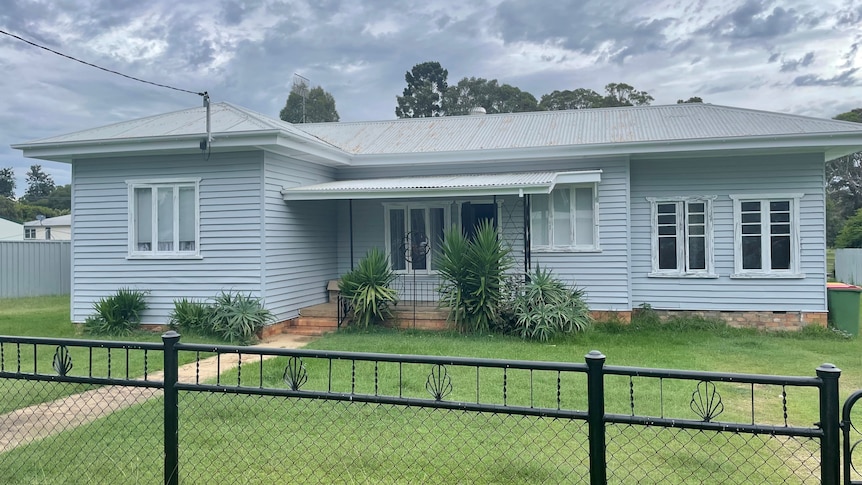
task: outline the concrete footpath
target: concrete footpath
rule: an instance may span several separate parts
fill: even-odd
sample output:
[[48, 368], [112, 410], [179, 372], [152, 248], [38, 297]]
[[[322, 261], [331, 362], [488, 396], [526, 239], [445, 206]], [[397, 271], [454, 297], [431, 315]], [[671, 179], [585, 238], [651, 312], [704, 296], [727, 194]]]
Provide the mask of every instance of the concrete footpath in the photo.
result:
[[[23, 408], [0, 416], [0, 454], [17, 447], [91, 422], [117, 411], [162, 395], [162, 390], [152, 388], [119, 386], [108, 386], [65, 397], [54, 401]], [[204, 358], [197, 364], [193, 362], [179, 367], [179, 381], [194, 382], [197, 372], [201, 382], [216, 377], [218, 367], [224, 372], [237, 366], [238, 354], [223, 354], [217, 367], [217, 357]], [[314, 337], [285, 334], [276, 334], [253, 347], [294, 349], [302, 347]], [[148, 380], [159, 381], [163, 380], [164, 373], [160, 371], [148, 375]], [[264, 356], [265, 361], [275, 356]], [[260, 361], [256, 357], [254, 362]]]

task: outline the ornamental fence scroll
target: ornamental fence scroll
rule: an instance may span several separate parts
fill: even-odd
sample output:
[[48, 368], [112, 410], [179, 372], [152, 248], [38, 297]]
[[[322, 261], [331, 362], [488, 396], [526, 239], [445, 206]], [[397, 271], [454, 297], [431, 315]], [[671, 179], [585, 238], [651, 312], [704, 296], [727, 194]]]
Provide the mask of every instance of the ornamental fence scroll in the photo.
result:
[[[824, 364], [814, 377], [790, 377], [606, 366], [604, 354], [590, 351], [584, 364], [188, 344], [180, 343], [178, 334], [168, 331], [160, 344], [10, 337], [0, 337], [0, 387], [5, 391], [0, 424], [0, 475], [10, 478], [37, 472], [49, 482], [52, 473], [94, 474], [102, 465], [114, 473], [151, 483], [156, 475], [170, 484], [202, 478], [252, 482], [277, 476], [289, 482], [332, 482], [348, 476], [357, 481], [422, 481], [428, 483], [500, 481], [529, 483], [704, 482], [739, 483], [840, 483], [839, 370]], [[94, 418], [69, 421], [68, 409], [97, 408]], [[57, 416], [45, 412], [49, 402], [66, 406]], [[8, 436], [26, 435], [28, 426], [34, 435], [14, 442]], [[799, 404], [818, 401], [817, 412]]]

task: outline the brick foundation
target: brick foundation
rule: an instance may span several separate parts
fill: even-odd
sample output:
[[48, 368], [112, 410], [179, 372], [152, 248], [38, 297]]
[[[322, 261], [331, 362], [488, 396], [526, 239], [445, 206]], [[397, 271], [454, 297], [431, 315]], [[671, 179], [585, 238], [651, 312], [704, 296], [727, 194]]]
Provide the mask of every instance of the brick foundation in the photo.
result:
[[611, 322], [625, 323], [626, 324], [630, 323], [632, 318], [632, 311], [591, 311], [590, 314], [594, 321], [598, 323]]
[[749, 328], [755, 328], [765, 330], [799, 330], [808, 325], [827, 326], [827, 312], [781, 312], [759, 311], [703, 311], [681, 310], [654, 310], [662, 321], [677, 317], [697, 317], [725, 321], [730, 327]]

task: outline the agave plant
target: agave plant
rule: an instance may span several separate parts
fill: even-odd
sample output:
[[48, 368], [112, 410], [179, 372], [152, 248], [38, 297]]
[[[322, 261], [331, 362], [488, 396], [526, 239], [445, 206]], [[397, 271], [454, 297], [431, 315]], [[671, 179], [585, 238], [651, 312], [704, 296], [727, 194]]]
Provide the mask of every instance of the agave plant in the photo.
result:
[[262, 300], [249, 294], [228, 292], [223, 291], [215, 298], [211, 311], [208, 312], [211, 320], [211, 329], [215, 334], [232, 343], [246, 344], [255, 341], [257, 332], [273, 320], [273, 316], [269, 310], [264, 307]]
[[96, 334], [127, 335], [140, 326], [141, 315], [147, 308], [146, 298], [149, 292], [126, 288], [120, 288], [115, 294], [101, 299], [93, 304], [94, 315], [89, 316], [85, 321], [85, 328], [88, 332]]
[[357, 264], [356, 268], [342, 276], [339, 285], [342, 297], [350, 303], [355, 320], [359, 325], [366, 327], [375, 322], [381, 322], [387, 317], [391, 315], [390, 305], [397, 301], [396, 290], [390, 287], [396, 276], [389, 266], [388, 261], [384, 253], [375, 247]]

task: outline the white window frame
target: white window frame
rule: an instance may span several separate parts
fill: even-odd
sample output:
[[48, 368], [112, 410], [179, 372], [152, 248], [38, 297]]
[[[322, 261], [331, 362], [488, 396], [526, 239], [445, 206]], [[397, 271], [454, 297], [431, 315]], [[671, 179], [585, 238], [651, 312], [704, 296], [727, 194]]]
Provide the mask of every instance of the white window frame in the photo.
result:
[[[652, 266], [648, 277], [695, 278], [717, 278], [714, 269], [713, 202], [717, 196], [679, 196], [681, 197], [645, 198], [650, 202], [651, 256]], [[658, 208], [659, 204], [676, 204], [677, 269], [659, 269], [659, 260]], [[703, 203], [705, 215], [704, 227], [705, 245], [705, 269], [689, 269], [689, 224], [687, 206], [691, 203]]]
[[35, 227], [25, 227], [24, 232], [24, 239], [31, 240], [36, 239], [36, 234], [37, 232]]
[[[550, 218], [548, 222], [548, 245], [539, 245], [535, 243], [535, 238], [531, 236], [530, 246], [532, 252], [601, 252], [599, 244], [599, 208], [598, 183], [589, 183], [587, 184], [575, 184], [557, 185], [550, 193], [541, 195], [547, 195], [549, 204], [553, 204], [553, 191], [561, 189], [569, 190], [570, 211], [569, 215], [571, 231], [569, 237], [570, 245], [554, 245], [554, 217]], [[591, 188], [593, 196], [592, 202], [593, 212], [593, 240], [591, 245], [578, 245], [573, 243], [576, 239], [576, 202], [573, 191], [578, 188]], [[530, 235], [536, 234], [532, 214], [532, 199], [531, 197], [530, 224]]]
[[[200, 250], [200, 178], [183, 178], [181, 179], [159, 179], [127, 180], [128, 194], [128, 254], [127, 259], [201, 259]], [[174, 192], [173, 197], [174, 207], [178, 208], [179, 187], [194, 187], [195, 247], [194, 251], [182, 251], [178, 250], [166, 251], [159, 251], [157, 242], [153, 241], [151, 251], [137, 250], [136, 235], [137, 221], [135, 211], [135, 189], [148, 188], [153, 191], [152, 201], [153, 205], [152, 214], [157, 214], [157, 198], [155, 194], [157, 188], [173, 187]], [[172, 246], [174, 248], [179, 248], [179, 210], [174, 210], [173, 227], [174, 240]], [[152, 230], [153, 238], [156, 239], [158, 234], [157, 217], [152, 217]]]
[[[404, 210], [405, 216], [405, 234], [411, 232], [410, 221], [410, 211], [414, 209], [425, 209], [425, 216], [426, 230], [430, 229], [430, 209], [443, 209], [443, 225], [444, 233], [452, 227], [451, 218], [451, 204], [446, 202], [437, 202], [425, 201], [427, 202], [393, 203], [384, 203], [384, 222], [385, 228], [384, 232], [387, 261], [391, 269], [392, 261], [391, 256], [394, 252], [399, 250], [399, 248], [392, 248], [391, 241], [390, 210]], [[409, 262], [405, 262], [405, 270], [400, 270], [392, 269], [395, 274], [407, 274], [430, 275], [439, 273], [431, 268], [431, 261], [432, 253], [430, 250], [426, 257], [426, 269], [414, 270]]]
[[[805, 274], [801, 272], [800, 261], [800, 238], [799, 234], [800, 218], [799, 214], [800, 206], [800, 201], [804, 194], [798, 193], [787, 194], [775, 193], [767, 194], [733, 194], [729, 196], [733, 202], [734, 244], [734, 272], [730, 278], [804, 278]], [[743, 202], [761, 202], [761, 227], [766, 226], [766, 231], [761, 230], [761, 260], [763, 266], [771, 265], [771, 253], [769, 225], [769, 202], [776, 201], [790, 201], [790, 268], [777, 270], [769, 268], [753, 269], [742, 269], [742, 231], [741, 208]], [[768, 210], [763, 211], [764, 205]]]

